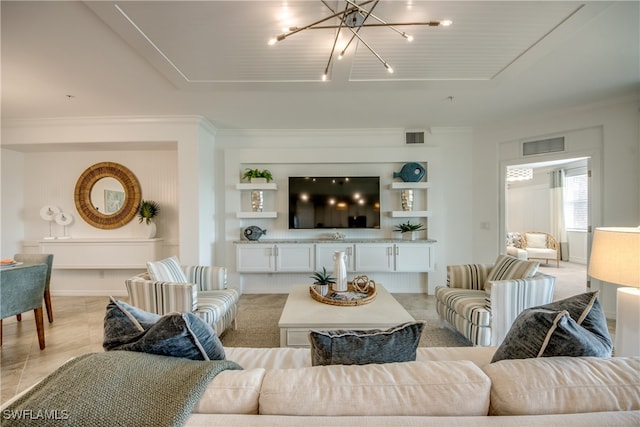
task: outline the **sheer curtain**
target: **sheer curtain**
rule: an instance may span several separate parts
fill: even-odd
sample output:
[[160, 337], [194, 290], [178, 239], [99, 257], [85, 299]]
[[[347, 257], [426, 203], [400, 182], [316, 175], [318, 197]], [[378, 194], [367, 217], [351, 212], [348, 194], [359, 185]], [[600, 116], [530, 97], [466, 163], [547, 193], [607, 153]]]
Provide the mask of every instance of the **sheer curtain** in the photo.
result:
[[558, 169], [551, 172], [550, 177], [550, 200], [551, 222], [551, 234], [556, 238], [560, 245], [561, 255], [561, 260], [568, 261], [568, 252], [567, 235], [564, 216], [564, 191], [565, 173], [564, 169]]

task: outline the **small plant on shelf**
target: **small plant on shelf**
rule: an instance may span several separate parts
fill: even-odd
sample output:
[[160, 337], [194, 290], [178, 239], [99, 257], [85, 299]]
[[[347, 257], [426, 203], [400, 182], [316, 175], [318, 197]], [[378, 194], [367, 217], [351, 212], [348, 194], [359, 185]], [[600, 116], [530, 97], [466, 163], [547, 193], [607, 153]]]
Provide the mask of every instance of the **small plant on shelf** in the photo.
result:
[[138, 208], [138, 213], [139, 223], [145, 222], [147, 225], [150, 224], [151, 220], [158, 215], [160, 208], [157, 202], [148, 200], [142, 200]]
[[399, 231], [402, 233], [419, 231], [424, 229], [424, 225], [420, 223], [416, 224], [412, 224], [409, 220], [405, 223], [402, 223], [398, 225], [395, 226], [397, 227], [393, 230], [395, 231]]
[[266, 179], [266, 182], [270, 182], [273, 178], [273, 177], [270, 171], [266, 169], [262, 170], [256, 168], [256, 169], [247, 168], [244, 172], [242, 178], [248, 180], [254, 179], [257, 178], [262, 178]]

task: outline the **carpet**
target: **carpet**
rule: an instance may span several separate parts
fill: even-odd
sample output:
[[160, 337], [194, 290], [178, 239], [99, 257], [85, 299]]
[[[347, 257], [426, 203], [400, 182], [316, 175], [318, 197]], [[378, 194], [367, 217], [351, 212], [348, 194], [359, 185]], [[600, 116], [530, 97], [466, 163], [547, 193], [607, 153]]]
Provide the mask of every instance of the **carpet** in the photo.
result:
[[[278, 322], [287, 298], [287, 294], [243, 294], [239, 301], [239, 312], [237, 318], [237, 329], [229, 328], [221, 337], [222, 344], [227, 347], [253, 347], [257, 348], [272, 347], [279, 347], [280, 340]], [[393, 294], [394, 298], [417, 320], [425, 321], [425, 325], [419, 345], [423, 347], [451, 347], [472, 346], [467, 340], [452, 330], [445, 328], [440, 328], [435, 306], [435, 297], [414, 293], [410, 294]]]

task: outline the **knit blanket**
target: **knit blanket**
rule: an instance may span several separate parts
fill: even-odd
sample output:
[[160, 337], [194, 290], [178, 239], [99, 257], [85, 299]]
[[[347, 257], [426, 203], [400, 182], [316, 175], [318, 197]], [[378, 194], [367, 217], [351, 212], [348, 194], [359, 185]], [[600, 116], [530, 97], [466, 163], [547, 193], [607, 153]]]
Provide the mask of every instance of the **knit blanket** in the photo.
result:
[[228, 369], [243, 369], [232, 361], [199, 361], [127, 351], [109, 351], [111, 352], [85, 354], [66, 363], [5, 408], [2, 414], [4, 426], [56, 425], [89, 427], [94, 426], [144, 426], [155, 427], [184, 425], [208, 384], [219, 373]]

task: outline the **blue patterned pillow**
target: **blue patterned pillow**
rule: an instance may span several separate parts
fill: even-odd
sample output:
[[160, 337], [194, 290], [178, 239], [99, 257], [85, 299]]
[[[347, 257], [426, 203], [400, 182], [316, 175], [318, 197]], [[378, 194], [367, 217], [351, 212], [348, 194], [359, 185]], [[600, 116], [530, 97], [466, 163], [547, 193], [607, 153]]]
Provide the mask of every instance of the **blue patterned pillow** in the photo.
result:
[[424, 324], [420, 322], [408, 322], [386, 330], [332, 330], [324, 331], [312, 330], [309, 335], [311, 347], [312, 366], [323, 365], [361, 365], [374, 363], [378, 364], [386, 363], [412, 361], [416, 361], [416, 353]]
[[524, 310], [515, 320], [506, 337], [494, 354], [491, 363], [505, 359], [517, 359], [559, 356], [575, 356], [610, 357], [612, 353], [612, 343], [608, 330], [604, 312], [597, 298], [598, 291], [582, 294], [538, 307], [534, 307]]
[[124, 350], [140, 352], [198, 360], [225, 360], [225, 353], [222, 344], [213, 329], [198, 317], [191, 313], [173, 313], [162, 316], [147, 312], [112, 298], [108, 305], [104, 321], [104, 334], [103, 347], [105, 351], [116, 350]]
[[155, 281], [182, 283], [189, 283], [177, 257], [174, 256], [160, 261], [147, 262], [147, 267], [150, 278]]

